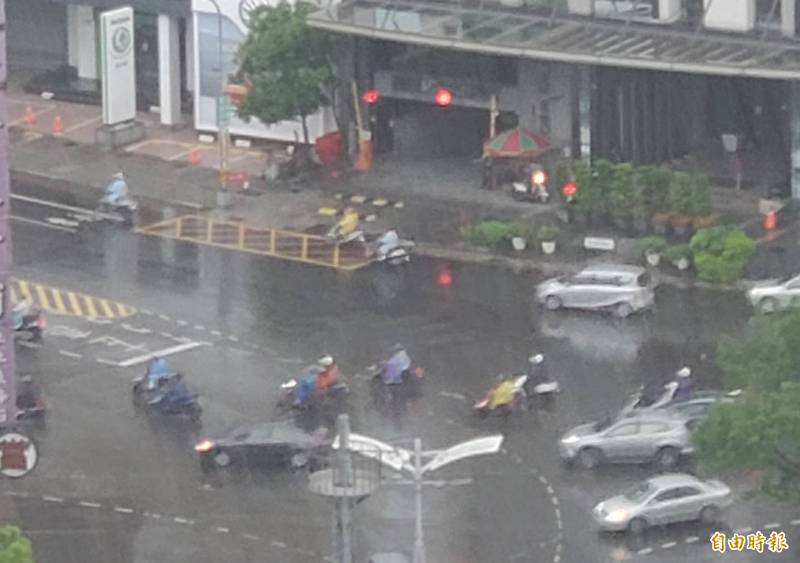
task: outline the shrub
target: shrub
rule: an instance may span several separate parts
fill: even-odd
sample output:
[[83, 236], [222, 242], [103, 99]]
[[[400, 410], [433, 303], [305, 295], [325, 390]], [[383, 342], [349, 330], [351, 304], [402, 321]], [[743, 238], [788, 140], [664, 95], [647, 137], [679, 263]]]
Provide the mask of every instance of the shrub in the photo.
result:
[[629, 216], [638, 208], [639, 202], [638, 192], [635, 188], [634, 183], [633, 166], [627, 162], [614, 165], [611, 171], [612, 182], [610, 188], [610, 202], [611, 210], [616, 216], [621, 217]]
[[636, 176], [636, 182], [639, 188], [641, 201], [646, 212], [650, 215], [660, 212], [665, 212], [669, 211], [669, 196], [673, 173], [671, 170], [662, 167], [650, 166], [644, 166], [637, 169]]
[[513, 236], [514, 226], [510, 224], [499, 221], [484, 221], [473, 227], [469, 235], [469, 241], [473, 244], [480, 246], [490, 247], [494, 247]]
[[538, 239], [543, 242], [548, 242], [555, 241], [557, 238], [560, 230], [556, 227], [548, 225], [544, 225], [539, 229], [538, 234]]
[[740, 228], [728, 226], [719, 226], [700, 230], [691, 239], [690, 246], [700, 279], [712, 283], [730, 283], [740, 278], [749, 259], [755, 251], [755, 243]]
[[708, 217], [712, 212], [712, 206], [709, 179], [704, 175], [698, 174], [691, 177], [692, 192], [691, 215], [698, 217]]
[[682, 259], [691, 259], [692, 253], [690, 246], [687, 244], [680, 244], [678, 245], [674, 245], [666, 249], [664, 254], [667, 259], [673, 262]]
[[662, 253], [666, 249], [667, 245], [664, 238], [655, 236], [647, 237], [640, 240], [639, 247], [642, 254], [655, 253]]
[[522, 223], [524, 224], [516, 224], [512, 226], [510, 237], [519, 237], [525, 239], [528, 245], [534, 245], [539, 241], [538, 236], [539, 230], [535, 225]]
[[577, 161], [574, 165], [574, 171], [575, 179], [578, 189], [576, 203], [577, 208], [584, 213], [588, 213], [595, 210], [595, 201], [597, 197], [594, 189], [594, 185], [591, 168], [587, 162], [583, 161]]
[[612, 205], [611, 197], [614, 191], [615, 177], [615, 164], [609, 160], [599, 159], [594, 162], [592, 169], [592, 188], [594, 197], [592, 210], [603, 213], [612, 210]]
[[683, 172], [676, 172], [673, 176], [669, 193], [669, 204], [672, 211], [687, 216], [692, 215], [694, 202], [694, 181], [690, 174]]

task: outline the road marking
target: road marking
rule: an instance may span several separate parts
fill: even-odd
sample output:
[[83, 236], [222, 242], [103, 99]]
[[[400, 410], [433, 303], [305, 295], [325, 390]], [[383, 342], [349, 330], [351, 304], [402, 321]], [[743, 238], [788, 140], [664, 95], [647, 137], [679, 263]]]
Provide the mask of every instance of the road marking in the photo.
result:
[[782, 526], [782, 524], [780, 523], [771, 523], [764, 526], [764, 529], [767, 530], [778, 528]]
[[64, 132], [66, 134], [73, 132], [88, 126], [99, 121], [104, 117], [100, 116], [96, 116], [77, 123], [65, 129]]
[[64, 356], [79, 359], [83, 357], [83, 355], [78, 353], [73, 352], [64, 350], [59, 350], [59, 354], [63, 355]]
[[462, 394], [452, 392], [442, 391], [438, 393], [441, 396], [455, 399], [460, 400], [466, 400], [466, 397]]
[[798, 520], [793, 520], [789, 523], [794, 526], [799, 526], [800, 524], [800, 519], [796, 519]]
[[110, 318], [114, 318], [115, 312], [112, 307], [110, 303], [105, 299], [99, 299], [98, 301], [106, 317]]
[[[85, 318], [92, 322], [107, 324], [113, 319], [120, 318], [133, 315], [136, 311], [133, 307], [104, 298], [75, 292], [28, 280], [16, 279], [12, 285], [12, 299], [16, 300], [20, 295], [46, 312], [58, 315], [65, 315]], [[103, 314], [97, 313], [99, 309]]]
[[89, 297], [84, 295], [83, 298], [88, 314], [88, 318], [93, 319], [98, 317], [98, 315], [93, 299]]
[[64, 498], [61, 497], [49, 496], [46, 495], [42, 497], [43, 500], [47, 502], [62, 503], [64, 502]]
[[233, 342], [239, 342], [239, 338], [238, 338], [235, 336], [229, 336], [228, 339]]
[[101, 364], [108, 365], [115, 367], [121, 367], [119, 363], [114, 361], [103, 358], [96, 358], [96, 362]]
[[99, 503], [86, 501], [79, 501], [79, 505], [83, 507], [92, 508], [100, 508], [103, 506]]
[[741, 528], [735, 531], [740, 534], [745, 534], [749, 533], [753, 531], [753, 528], [747, 527], [745, 528]]
[[116, 506], [112, 509], [116, 512], [121, 513], [130, 514], [134, 512], [132, 508]]
[[182, 517], [175, 517], [173, 518], [174, 522], [181, 524], [190, 525], [194, 522], [190, 520]]
[[173, 338], [173, 336], [171, 333], [162, 331], [160, 334], [162, 337], [169, 338]]
[[211, 330], [213, 331], [210, 331], [212, 335], [218, 336], [222, 336], [222, 334], [221, 332], [216, 330]]
[[169, 321], [170, 319], [171, 318], [167, 316], [159, 313], [158, 318], [165, 321]]
[[214, 530], [220, 533], [230, 533], [230, 529], [225, 527], [218, 527]]
[[114, 215], [96, 212], [96, 211], [84, 208], [66, 205], [50, 201], [40, 199], [28, 196], [24, 196], [16, 194], [10, 196], [12, 200], [17, 200], [40, 205], [73, 212], [81, 214], [87, 214], [94, 217], [100, 217], [106, 219], [117, 221], [117, 222], [122, 221], [122, 219]]
[[276, 540], [272, 540], [270, 543], [272, 546], [280, 548], [284, 548], [288, 547], [287, 544], [281, 541]]
[[653, 549], [648, 547], [649, 548], [645, 548], [638, 551], [637, 552], [638, 555], [644, 555], [651, 554], [653, 551]]
[[260, 537], [252, 534], [241, 534], [242, 537], [246, 539], [257, 541], [260, 540]]
[[7, 491], [3, 493], [3, 494], [8, 497], [25, 498], [29, 498], [30, 494], [26, 492]]
[[661, 548], [664, 549], [669, 549], [676, 546], [678, 544], [674, 541], [670, 541], [672, 542], [667, 542], [661, 545]]
[[18, 340], [15, 344], [28, 348], [41, 348], [42, 346], [43, 345], [24, 340]]
[[54, 224], [46, 221], [41, 221], [15, 215], [11, 215], [10, 218], [13, 220], [18, 221], [24, 223], [31, 224], [52, 229], [57, 230], [64, 231], [72, 233], [76, 233], [77, 229]]
[[77, 294], [73, 292], [67, 292], [67, 297], [71, 305], [73, 312], [78, 316], [83, 316], [83, 314]]
[[698, 542], [700, 538], [697, 536], [692, 536], [685, 538], [685, 542], [688, 544], [694, 543]]
[[145, 314], [146, 315], [150, 315], [150, 316], [154, 315], [154, 312], [148, 309], [141, 309], [141, 313]]
[[206, 328], [205, 326], [201, 325], [194, 325], [193, 329], [194, 328], [196, 330], [205, 330]]
[[121, 327], [124, 329], [137, 334], [148, 334], [154, 332], [150, 329], [146, 328], [140, 328], [134, 327], [127, 323], [121, 323]]
[[187, 321], [182, 320], [178, 320], [176, 321], [179, 326], [185, 326], [189, 324]]
[[182, 344], [134, 357], [115, 364], [121, 367], [131, 367], [148, 361], [154, 356], [164, 357], [196, 348], [202, 346], [210, 346], [210, 343], [200, 342], [191, 342]]
[[557, 497], [553, 495], [552, 497], [551, 495], [551, 501], [554, 506], [558, 506], [558, 504], [559, 502]]

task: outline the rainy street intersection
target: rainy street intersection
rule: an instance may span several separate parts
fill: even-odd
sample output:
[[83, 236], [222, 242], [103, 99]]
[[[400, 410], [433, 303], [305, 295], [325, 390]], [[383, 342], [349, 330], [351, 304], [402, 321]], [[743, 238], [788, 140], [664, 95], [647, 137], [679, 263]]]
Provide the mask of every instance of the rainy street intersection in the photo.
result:
[[[653, 530], [640, 538], [601, 535], [592, 527], [591, 507], [656, 470], [650, 467], [617, 467], [587, 472], [565, 469], [557, 456], [557, 438], [568, 428], [610, 413], [641, 384], [689, 362], [706, 385], [713, 385], [716, 373], [708, 359], [720, 334], [738, 329], [750, 313], [741, 295], [659, 288], [655, 312], [622, 322], [596, 315], [544, 313], [531, 302], [536, 276], [450, 263], [453, 284], [440, 287], [436, 278], [444, 264], [416, 257], [403, 274], [390, 274], [372, 266], [349, 273], [139, 235], [112, 224], [71, 229], [34, 205], [15, 205], [16, 278], [60, 292], [64, 313], [50, 313], [43, 346], [18, 346], [18, 372], [34, 376], [50, 406], [45, 425], [28, 429], [41, 450], [39, 465], [26, 479], [0, 481], [0, 517], [20, 522], [33, 541], [40, 563], [80, 561], [246, 562], [261, 561], [301, 563], [324, 560], [330, 552], [331, 505], [307, 491], [307, 474], [270, 469], [224, 472], [209, 482], [191, 448], [197, 440], [243, 423], [273, 420], [280, 385], [325, 352], [334, 355], [353, 389], [349, 409], [354, 431], [390, 441], [420, 436], [428, 447], [442, 447], [486, 433], [502, 432], [506, 437], [502, 454], [459, 463], [436, 474], [445, 486], [426, 489], [424, 513], [428, 559], [442, 563], [515, 561], [549, 563], [795, 560], [800, 540], [800, 510], [739, 497], [727, 520], [728, 530], [784, 530], [792, 550], [783, 554], [714, 554], [707, 539], [714, 530], [695, 525]], [[552, 409], [519, 413], [506, 421], [476, 419], [470, 401], [484, 393], [498, 374], [522, 369], [533, 351], [543, 351], [563, 391]], [[202, 429], [152, 422], [132, 408], [130, 384], [154, 353], [162, 354], [203, 399]], [[380, 551], [410, 552], [414, 513], [413, 497], [406, 486], [388, 483], [356, 507], [356, 561]], [[369, 398], [367, 369], [395, 342], [404, 342], [415, 362], [427, 369], [423, 395], [400, 414], [392, 416], [375, 408]], [[71, 293], [81, 295], [80, 307], [68, 307]], [[107, 316], [103, 303], [114, 304]]]

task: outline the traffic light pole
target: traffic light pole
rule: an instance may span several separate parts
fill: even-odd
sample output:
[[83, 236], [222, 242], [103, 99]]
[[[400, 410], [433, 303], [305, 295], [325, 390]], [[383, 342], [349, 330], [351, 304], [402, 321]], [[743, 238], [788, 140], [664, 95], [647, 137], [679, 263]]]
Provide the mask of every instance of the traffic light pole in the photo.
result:
[[8, 155], [7, 100], [6, 14], [4, 0], [0, 0], [0, 427], [12, 424], [16, 421], [16, 405], [15, 366], [12, 305], [10, 301], [10, 287], [13, 265], [10, 223], [10, 185]]

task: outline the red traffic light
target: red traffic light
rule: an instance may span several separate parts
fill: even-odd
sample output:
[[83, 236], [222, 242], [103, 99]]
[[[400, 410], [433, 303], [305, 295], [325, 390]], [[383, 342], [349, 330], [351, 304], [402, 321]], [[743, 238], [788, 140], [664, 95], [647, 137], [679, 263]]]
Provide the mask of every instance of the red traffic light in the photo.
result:
[[443, 270], [439, 272], [437, 280], [439, 286], [444, 287], [450, 287], [453, 281], [451, 272], [448, 270]]
[[380, 95], [378, 89], [368, 89], [362, 93], [362, 100], [367, 104], [372, 105], [378, 102]]
[[562, 188], [562, 192], [565, 197], [574, 197], [577, 192], [577, 187], [575, 183], [570, 181], [564, 184]]
[[450, 105], [452, 101], [453, 96], [451, 91], [445, 88], [439, 88], [435, 91], [434, 98], [435, 102], [438, 106], [442, 107], [446, 107]]

